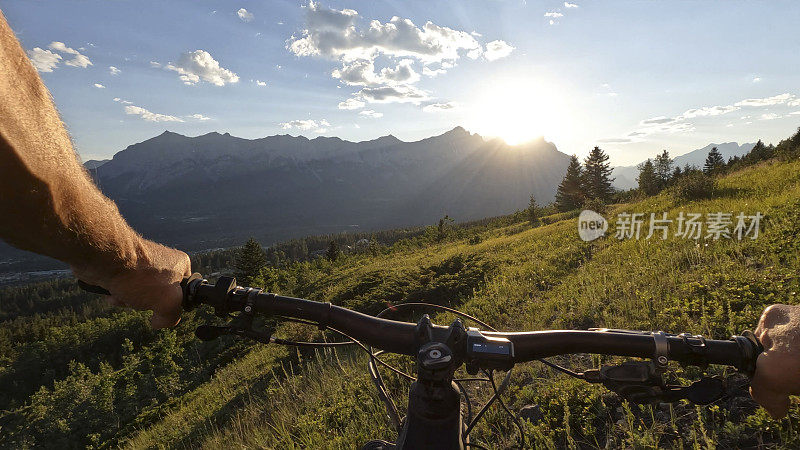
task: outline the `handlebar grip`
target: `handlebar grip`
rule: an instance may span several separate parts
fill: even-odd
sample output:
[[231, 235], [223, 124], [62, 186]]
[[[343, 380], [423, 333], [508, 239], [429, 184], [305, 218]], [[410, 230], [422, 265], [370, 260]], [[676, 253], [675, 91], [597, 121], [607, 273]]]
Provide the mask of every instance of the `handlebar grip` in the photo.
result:
[[79, 279], [77, 282], [79, 288], [85, 291], [96, 294], [103, 295], [112, 295], [111, 292], [104, 288], [103, 287], [89, 284]]

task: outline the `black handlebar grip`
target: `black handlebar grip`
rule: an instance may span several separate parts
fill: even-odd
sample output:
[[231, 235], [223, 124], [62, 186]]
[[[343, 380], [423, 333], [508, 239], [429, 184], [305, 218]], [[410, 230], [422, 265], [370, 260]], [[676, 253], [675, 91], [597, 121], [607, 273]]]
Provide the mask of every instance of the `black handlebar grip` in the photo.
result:
[[102, 295], [111, 295], [110, 291], [102, 287], [94, 285], [89, 284], [81, 280], [78, 280], [77, 283], [80, 289], [92, 293]]

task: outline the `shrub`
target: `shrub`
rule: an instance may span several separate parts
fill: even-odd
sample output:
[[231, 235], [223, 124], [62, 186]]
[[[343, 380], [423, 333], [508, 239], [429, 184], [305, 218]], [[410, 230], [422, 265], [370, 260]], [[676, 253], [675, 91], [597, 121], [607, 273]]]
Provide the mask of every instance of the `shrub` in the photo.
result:
[[604, 201], [598, 198], [591, 198], [585, 201], [583, 205], [583, 209], [594, 211], [601, 214], [606, 211], [606, 205]]
[[694, 200], [708, 198], [713, 195], [715, 188], [715, 182], [714, 178], [699, 171], [695, 171], [679, 179], [675, 186], [675, 192], [677, 196], [683, 200]]

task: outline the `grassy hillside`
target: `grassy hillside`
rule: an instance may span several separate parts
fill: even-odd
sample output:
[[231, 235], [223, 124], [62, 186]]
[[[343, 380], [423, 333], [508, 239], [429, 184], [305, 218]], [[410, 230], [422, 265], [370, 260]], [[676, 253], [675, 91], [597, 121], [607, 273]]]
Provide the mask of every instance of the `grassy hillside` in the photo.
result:
[[[720, 339], [754, 326], [763, 307], [773, 302], [798, 303], [800, 232], [800, 163], [766, 163], [728, 175], [720, 181], [718, 195], [708, 200], [684, 204], [668, 193], [609, 211], [611, 217], [620, 212], [697, 212], [761, 212], [767, 216], [757, 240], [617, 240], [612, 237], [586, 244], [577, 239], [575, 218], [533, 228], [524, 223], [482, 230], [479, 237], [417, 248], [398, 248], [389, 254], [372, 257], [354, 257], [330, 266], [324, 262], [307, 267], [302, 284], [293, 287], [290, 293], [373, 311], [391, 302], [424, 299], [450, 304], [506, 330], [605, 327], [697, 332]], [[373, 437], [393, 438], [366, 373], [364, 356], [350, 352], [330, 352], [290, 357], [278, 348], [256, 347], [246, 357], [216, 374], [214, 379], [181, 398], [163, 419], [132, 436], [125, 444], [131, 447], [175, 446], [301, 448], [353, 448]], [[527, 436], [539, 445], [554, 447], [655, 446], [693, 447], [794, 446], [800, 444], [796, 426], [800, 411], [794, 406], [788, 419], [773, 422], [745, 396], [700, 409], [682, 404], [652, 408], [624, 404], [600, 387], [587, 385], [531, 364], [519, 367], [507, 399], [516, 409], [529, 404], [539, 405], [539, 419], [525, 422]], [[505, 416], [494, 409], [474, 435], [497, 448], [514, 444], [514, 429]], [[562, 362], [588, 366], [598, 361], [579, 356]], [[402, 396], [403, 382], [389, 377], [396, 394]], [[485, 388], [475, 396], [486, 398]], [[294, 327], [283, 334], [299, 333]]]
[[[685, 203], [669, 192], [634, 203], [619, 205], [606, 212], [612, 226], [608, 237], [587, 244], [578, 239], [574, 214], [546, 217], [546, 225], [532, 227], [519, 216], [458, 229], [444, 237], [429, 233], [406, 239], [372, 253], [348, 255], [333, 263], [320, 259], [271, 269], [265, 282], [280, 293], [328, 301], [375, 314], [389, 303], [420, 300], [455, 306], [503, 330], [605, 327], [691, 332], [721, 339], [754, 326], [763, 307], [774, 302], [800, 304], [800, 162], [768, 162], [724, 176], [711, 199]], [[35, 317], [50, 322], [21, 344], [16, 341], [33, 319], [17, 315], [2, 348], [0, 376], [19, 382], [22, 392], [2, 390], [0, 420], [0, 445], [11, 448], [74, 444], [103, 448], [120, 446], [132, 448], [355, 448], [371, 438], [396, 438], [366, 372], [366, 358], [355, 350], [298, 353], [294, 349], [238, 343], [228, 338], [201, 344], [191, 334], [195, 325], [213, 318], [205, 311], [189, 313], [178, 328], [157, 333], [147, 330], [140, 313], [112, 311], [92, 303], [82, 316], [68, 318], [61, 309], [46, 308]], [[527, 439], [538, 447], [675, 447], [798, 447], [800, 410], [794, 403], [788, 419], [773, 421], [743, 394], [705, 408], [682, 404], [641, 407], [624, 403], [603, 388], [579, 382], [534, 363], [517, 366], [505, 399], [514, 410], [534, 404], [532, 420], [523, 422]], [[675, 219], [679, 212], [760, 212], [766, 215], [757, 240], [614, 239], [614, 221], [618, 212], [665, 212]], [[490, 447], [502, 448], [516, 444], [517, 430], [499, 408], [493, 407], [472, 435]], [[276, 334], [282, 337], [321, 338], [317, 331], [295, 324], [281, 325]], [[63, 352], [46, 376], [26, 370], [27, 366], [55, 351]], [[404, 410], [406, 382], [387, 372], [386, 379], [400, 409]], [[597, 365], [600, 358], [579, 355], [558, 361], [575, 368]], [[489, 389], [476, 384], [469, 392], [479, 402], [489, 397]], [[697, 378], [699, 370], [677, 370], [680, 378]], [[409, 358], [391, 357], [400, 366], [412, 371]], [[453, 318], [439, 314], [433, 320], [445, 324]], [[731, 370], [711, 367], [712, 372], [727, 375]]]

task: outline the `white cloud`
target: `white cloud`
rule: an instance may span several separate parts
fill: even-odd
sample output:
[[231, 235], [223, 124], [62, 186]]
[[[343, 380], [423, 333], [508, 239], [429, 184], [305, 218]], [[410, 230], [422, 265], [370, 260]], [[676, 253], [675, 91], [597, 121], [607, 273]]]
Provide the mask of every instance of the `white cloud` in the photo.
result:
[[445, 69], [441, 68], [435, 69], [431, 69], [426, 66], [424, 66], [422, 72], [423, 75], [429, 77], [435, 77], [439, 75], [445, 74], [447, 72]]
[[484, 57], [489, 61], [493, 61], [508, 56], [515, 48], [504, 41], [500, 40], [496, 40], [490, 42], [486, 44], [486, 49], [484, 53]]
[[92, 85], [96, 88], [101, 89], [105, 89], [105, 86], [101, 84], [97, 83], [95, 83]]
[[143, 120], [153, 122], [185, 122], [181, 118], [169, 115], [154, 113], [144, 108], [137, 106], [129, 105], [125, 106], [125, 110], [126, 114], [131, 115], [135, 115], [140, 116]]
[[288, 122], [280, 123], [281, 128], [286, 129], [295, 129], [303, 131], [311, 131], [317, 133], [323, 133], [327, 131], [327, 127], [330, 127], [330, 123], [324, 119], [318, 121], [316, 120], [306, 119], [308, 120], [293, 120]]
[[716, 116], [726, 114], [740, 109], [740, 107], [731, 105], [721, 106], [704, 107], [696, 109], [691, 109], [684, 112], [680, 117], [685, 118], [705, 117], [712, 116]]
[[162, 66], [161, 63], [160, 63], [156, 61], [150, 61], [150, 66], [154, 68], [160, 68]]
[[187, 118], [193, 119], [201, 121], [206, 121], [211, 120], [211, 118], [203, 115], [201, 114], [190, 114], [192, 115], [188, 115]]
[[359, 115], [372, 118], [378, 118], [383, 117], [383, 113], [378, 112], [371, 110], [365, 110], [360, 112], [359, 111]]
[[338, 104], [338, 109], [350, 110], [359, 109], [365, 107], [365, 102], [358, 100], [354, 98], [350, 98]]
[[77, 50], [66, 46], [63, 42], [53, 41], [48, 46], [50, 49], [61, 53], [73, 55], [73, 59], [65, 60], [64, 64], [69, 66], [85, 68], [91, 65], [93, 65], [89, 58], [82, 54]]
[[736, 106], [768, 106], [786, 103], [794, 99], [794, 95], [787, 93], [776, 95], [771, 97], [761, 98], [754, 98], [743, 100], [734, 104]]
[[257, 85], [258, 86], [267, 86], [267, 83], [264, 81], [259, 80], [255, 80], [255, 82]]
[[28, 56], [36, 70], [40, 72], [51, 72], [55, 69], [62, 58], [59, 54], [37, 47], [28, 51]]
[[546, 12], [544, 15], [544, 17], [552, 18], [553, 19], [560, 18], [564, 16], [565, 15], [559, 12]]
[[246, 10], [245, 8], [241, 8], [237, 11], [237, 15], [242, 21], [246, 22], [250, 22], [254, 19], [254, 15]]
[[435, 103], [429, 104], [423, 107], [423, 112], [440, 112], [447, 111], [455, 109], [457, 105], [452, 102], [447, 102], [443, 103]]
[[176, 64], [170, 63], [164, 67], [168, 70], [174, 71], [179, 74], [179, 78], [187, 85], [194, 85], [202, 80], [218, 86], [223, 86], [228, 83], [235, 83], [239, 81], [238, 75], [231, 71], [220, 66], [219, 62], [214, 59], [209, 53], [203, 50], [196, 50], [192, 52], [184, 53]]
[[772, 120], [780, 118], [781, 116], [777, 114], [773, 113], [763, 113], [759, 118], [759, 120]]
[[676, 122], [675, 121], [679, 119], [668, 117], [661, 116], [643, 120], [640, 123], [642, 126], [657, 125]]
[[395, 16], [385, 23], [375, 20], [370, 21], [369, 26], [364, 29], [357, 28], [359, 16], [357, 11], [350, 9], [338, 10], [326, 8], [312, 1], [306, 7], [306, 24], [301, 36], [292, 38], [287, 47], [290, 51], [299, 56], [321, 56], [337, 59], [351, 60], [358, 59], [373, 59], [378, 54], [399, 57], [412, 57], [425, 61], [455, 60], [460, 57], [459, 51], [477, 49], [480, 45], [471, 34], [427, 22], [421, 27], [416, 26], [411, 20]]
[[357, 98], [363, 101], [371, 103], [411, 103], [418, 104], [422, 101], [429, 99], [428, 93], [413, 86], [407, 85], [401, 85], [399, 86], [384, 86], [371, 88], [367, 87], [362, 89], [355, 94]]
[[759, 77], [754, 77], [752, 81], [753, 83], [757, 83], [761, 81], [761, 78]]
[[574, 3], [570, 3], [565, 1], [564, 3], [564, 7], [569, 8], [578, 8], [579, 6], [579, 5]]
[[114, 97], [116, 98], [113, 98], [113, 101], [128, 105], [132, 104], [133, 103], [127, 100], [124, 100], [118, 97]]
[[788, 114], [790, 115], [800, 115], [800, 111], [795, 111], [790, 113]]

